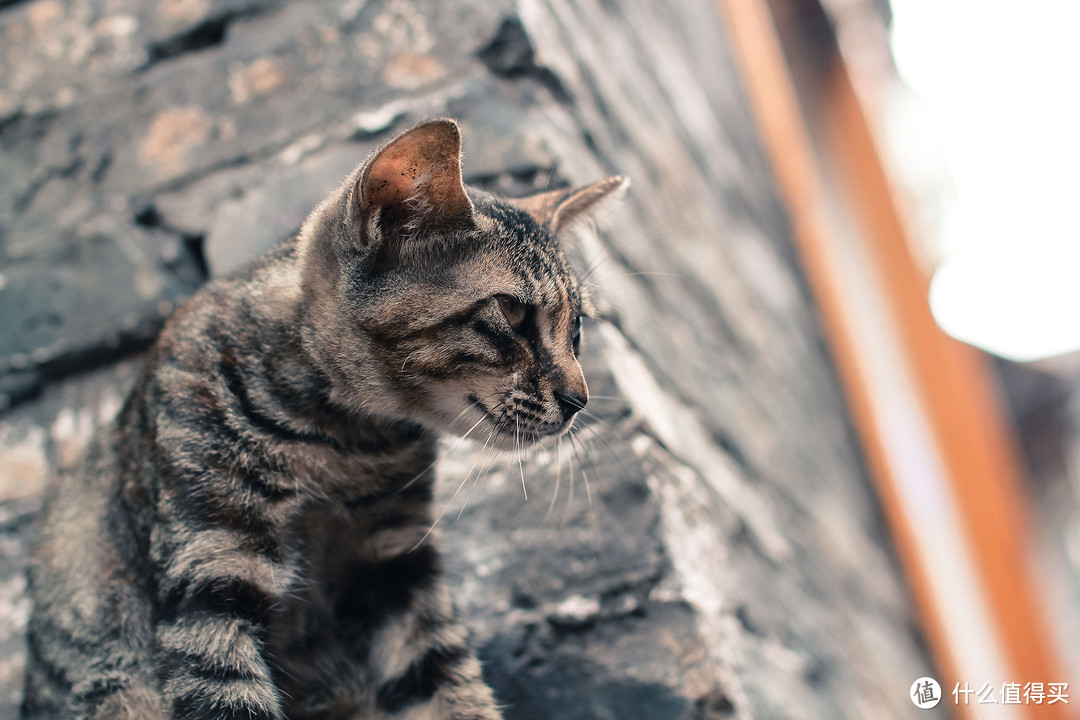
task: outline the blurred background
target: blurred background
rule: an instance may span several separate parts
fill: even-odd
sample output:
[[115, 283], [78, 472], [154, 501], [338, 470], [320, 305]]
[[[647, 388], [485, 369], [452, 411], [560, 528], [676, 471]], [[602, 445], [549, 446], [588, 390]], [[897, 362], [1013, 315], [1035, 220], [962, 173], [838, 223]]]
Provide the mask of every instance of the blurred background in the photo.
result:
[[[1063, 0], [1012, 3], [965, 0], [533, 0], [0, 0], [0, 720], [17, 717], [28, 605], [23, 577], [28, 537], [51, 471], [76, 459], [89, 437], [115, 414], [161, 324], [185, 297], [294, 234], [309, 211], [379, 144], [422, 119], [451, 115], [463, 126], [465, 181], [510, 196], [627, 173], [634, 186], [623, 207], [566, 246], [600, 308], [587, 327], [583, 359], [593, 399], [573, 438], [517, 462], [448, 439], [440, 472], [443, 543], [489, 679], [509, 718], [1075, 718], [1080, 689], [1080, 341], [1077, 231], [1070, 215], [1078, 188], [1077, 4]], [[938, 681], [936, 706], [917, 691], [924, 676]]]

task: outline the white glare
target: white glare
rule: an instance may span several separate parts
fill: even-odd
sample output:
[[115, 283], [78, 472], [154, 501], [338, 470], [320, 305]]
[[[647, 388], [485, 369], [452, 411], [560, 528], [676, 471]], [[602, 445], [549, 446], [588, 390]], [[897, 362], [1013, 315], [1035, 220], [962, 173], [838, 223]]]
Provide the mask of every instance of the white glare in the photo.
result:
[[992, 0], [894, 0], [893, 50], [902, 76], [925, 101], [938, 127], [934, 139], [910, 138], [909, 145], [937, 141], [956, 187], [956, 202], [936, 240], [946, 260], [935, 277], [930, 298], [934, 315], [946, 333], [1013, 360], [1033, 360], [1080, 349], [1080, 223], [1077, 219], [1080, 191], [1080, 45], [1074, 37], [1080, 22], [1080, 3], [1073, 0], [1031, 0], [1021, 3]]

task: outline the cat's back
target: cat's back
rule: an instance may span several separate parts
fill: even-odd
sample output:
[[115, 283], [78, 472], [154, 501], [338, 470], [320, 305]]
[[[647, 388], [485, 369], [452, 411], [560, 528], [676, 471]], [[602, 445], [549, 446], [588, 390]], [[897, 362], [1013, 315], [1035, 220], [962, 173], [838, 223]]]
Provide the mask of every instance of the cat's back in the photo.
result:
[[[200, 443], [200, 433], [214, 434], [214, 410], [222, 404], [222, 355], [259, 341], [260, 323], [282, 288], [296, 281], [291, 272], [292, 243], [288, 243], [234, 275], [211, 282], [180, 306], [146, 356], [143, 371], [117, 417], [95, 434], [81, 458], [53, 478], [37, 527], [28, 575], [34, 605], [28, 628], [28, 657], [23, 713], [26, 719], [75, 716], [163, 718], [153, 661], [155, 573], [152, 558], [153, 529], [163, 477], [185, 444]], [[95, 708], [95, 696], [108, 697], [108, 704]], [[127, 688], [117, 693], [118, 682]]]
[[[139, 541], [119, 482], [122, 464], [117, 451], [119, 432], [116, 422], [97, 433], [79, 464], [60, 473], [54, 481], [37, 527], [28, 577], [35, 608], [29, 620], [27, 664], [22, 716], [28, 720], [83, 714], [94, 717], [163, 717], [154, 690], [154, 678], [144, 669], [151, 668], [152, 609], [139, 560]], [[89, 715], [97, 696], [111, 698]], [[73, 706], [73, 698], [79, 698], [79, 707]]]

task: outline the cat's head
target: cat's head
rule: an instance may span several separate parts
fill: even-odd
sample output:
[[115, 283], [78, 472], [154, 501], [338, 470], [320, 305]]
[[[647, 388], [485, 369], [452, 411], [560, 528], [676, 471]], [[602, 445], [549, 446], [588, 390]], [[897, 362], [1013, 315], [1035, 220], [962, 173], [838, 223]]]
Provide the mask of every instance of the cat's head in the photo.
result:
[[462, 184], [460, 130], [452, 120], [438, 120], [417, 126], [396, 138], [361, 165], [338, 191], [312, 212], [301, 234], [306, 346], [331, 379], [333, 401], [356, 410], [416, 421], [437, 430], [471, 436], [501, 448], [562, 433], [589, 398], [579, 359], [581, 318], [589, 309], [578, 281], [559, 248], [558, 237], [629, 184], [617, 176], [582, 188], [553, 191], [523, 199], [503, 200]]

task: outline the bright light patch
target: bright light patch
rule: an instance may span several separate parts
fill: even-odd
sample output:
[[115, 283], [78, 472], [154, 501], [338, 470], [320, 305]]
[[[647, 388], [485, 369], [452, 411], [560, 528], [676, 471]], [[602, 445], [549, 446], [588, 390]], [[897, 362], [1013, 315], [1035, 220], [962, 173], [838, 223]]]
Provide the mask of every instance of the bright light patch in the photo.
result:
[[1011, 360], [1030, 361], [1051, 357], [1080, 349], [1080, 247], [1075, 243], [1038, 243], [1025, 246], [1018, 244], [1001, 244], [970, 253], [959, 253], [939, 267], [931, 285], [930, 302], [935, 318], [944, 331], [954, 337]]
[[1080, 95], [1076, 92], [1080, 53], [1074, 34], [1080, 23], [1080, 3], [1073, 0], [1030, 0], [1020, 3], [991, 0], [893, 0], [894, 22], [892, 46], [902, 76], [927, 103], [938, 127], [934, 138], [910, 138], [909, 145], [937, 141], [948, 164], [957, 193], [957, 203], [937, 240], [946, 261], [935, 276], [930, 299], [934, 315], [944, 330], [955, 337], [1010, 359], [1033, 360], [1080, 349], [1080, 222], [1077, 217], [1080, 194]]

